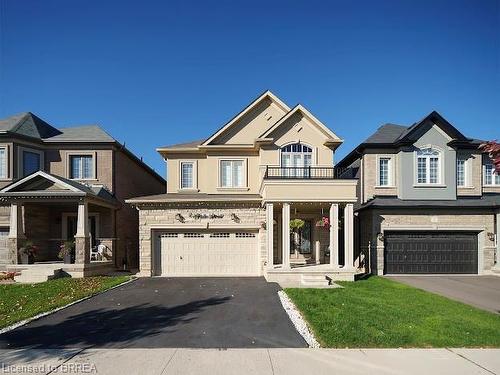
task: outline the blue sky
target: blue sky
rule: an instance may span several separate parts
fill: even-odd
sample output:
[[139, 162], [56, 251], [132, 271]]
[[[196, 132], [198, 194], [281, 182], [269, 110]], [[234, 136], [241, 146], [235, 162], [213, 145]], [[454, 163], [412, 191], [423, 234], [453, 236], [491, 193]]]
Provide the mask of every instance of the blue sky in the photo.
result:
[[96, 1], [84, 0], [38, 1], [0, 0], [0, 117], [29, 110], [56, 126], [97, 123], [164, 175], [164, 163], [154, 149], [159, 146], [207, 137], [264, 90], [268, 88], [290, 105], [303, 104], [346, 141], [337, 153], [337, 161], [382, 124], [387, 122], [410, 124], [436, 109], [466, 135], [487, 139], [500, 138], [500, 1], [439, 1], [253, 1]]

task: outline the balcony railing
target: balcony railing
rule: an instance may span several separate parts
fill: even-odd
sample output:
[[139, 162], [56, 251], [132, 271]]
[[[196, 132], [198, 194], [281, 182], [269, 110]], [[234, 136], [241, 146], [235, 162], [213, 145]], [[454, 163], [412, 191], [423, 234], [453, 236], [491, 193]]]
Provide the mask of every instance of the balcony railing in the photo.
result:
[[266, 166], [265, 179], [311, 179], [326, 180], [338, 178], [336, 171], [334, 167], [286, 167]]

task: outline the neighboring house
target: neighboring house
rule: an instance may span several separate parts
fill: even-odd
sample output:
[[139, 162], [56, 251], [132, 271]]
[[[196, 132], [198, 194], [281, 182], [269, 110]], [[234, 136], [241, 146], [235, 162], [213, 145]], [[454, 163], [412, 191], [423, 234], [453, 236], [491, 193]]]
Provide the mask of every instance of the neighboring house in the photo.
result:
[[[76, 243], [76, 263], [64, 269], [76, 276], [98, 272], [111, 266], [131, 268], [138, 268], [138, 238], [137, 234], [138, 218], [137, 211], [123, 202], [126, 198], [146, 193], [160, 193], [165, 191], [165, 180], [117, 141], [98, 126], [87, 126], [56, 128], [29, 112], [0, 120], [0, 265], [6, 266], [20, 262], [19, 248], [28, 240], [40, 248], [35, 261], [47, 263], [58, 261], [59, 246], [63, 241], [74, 238]], [[92, 254], [97, 248], [104, 254]]]
[[[140, 270], [142, 275], [185, 276], [252, 276], [263, 275], [270, 280], [308, 281], [326, 283], [326, 277], [353, 280], [356, 270], [354, 266], [354, 226], [353, 205], [357, 200], [355, 179], [337, 179], [334, 173], [333, 153], [343, 141], [301, 105], [291, 108], [270, 92], [266, 91], [226, 124], [205, 140], [164, 147], [157, 149], [167, 162], [168, 182], [166, 194], [134, 198], [126, 201], [140, 209]], [[290, 228], [290, 219], [303, 225], [300, 229]]]
[[422, 120], [409, 127], [391, 124], [385, 124], [338, 163], [337, 167], [343, 176], [358, 178], [360, 204], [355, 208], [359, 219], [359, 246], [362, 254], [371, 260], [371, 271], [378, 274], [428, 274], [461, 273], [480, 274], [488, 272], [498, 264], [498, 234], [500, 230], [500, 176], [495, 174], [490, 158], [478, 149], [481, 141], [468, 138], [435, 111]]

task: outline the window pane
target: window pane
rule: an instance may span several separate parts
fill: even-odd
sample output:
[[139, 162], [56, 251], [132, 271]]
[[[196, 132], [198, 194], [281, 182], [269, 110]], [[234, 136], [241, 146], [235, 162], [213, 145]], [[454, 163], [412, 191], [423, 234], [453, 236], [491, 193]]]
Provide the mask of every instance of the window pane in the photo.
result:
[[417, 162], [417, 182], [420, 183], [425, 183], [427, 182], [426, 173], [426, 158], [422, 157], [418, 157]]
[[93, 168], [93, 157], [90, 155], [85, 155], [87, 156], [82, 156], [82, 178], [85, 179], [90, 179], [94, 177]]
[[224, 160], [225, 161], [221, 161], [221, 186], [224, 187], [231, 187], [232, 176], [231, 163], [230, 161]]
[[457, 159], [457, 172], [456, 170], [457, 176], [457, 186], [465, 186], [465, 160], [463, 159]]
[[243, 161], [233, 161], [232, 163], [233, 167], [232, 170], [233, 176], [232, 187], [242, 187], [243, 185]]
[[383, 158], [379, 159], [379, 185], [381, 186], [385, 186], [389, 185], [389, 159], [387, 158]]
[[71, 156], [71, 170], [70, 177], [73, 179], [77, 179], [81, 178], [81, 162], [80, 157], [76, 156]]
[[26, 176], [40, 170], [40, 155], [37, 153], [27, 151], [23, 151], [23, 176]]
[[484, 184], [487, 185], [492, 185], [493, 183], [493, 165], [491, 164], [486, 164], [485, 167], [485, 171]]
[[181, 188], [192, 188], [193, 186], [193, 164], [191, 163], [181, 163]]
[[432, 183], [438, 183], [438, 176], [439, 170], [438, 172], [439, 164], [439, 159], [434, 157], [431, 157], [430, 160], [430, 167], [429, 178], [430, 176], [429, 182]]
[[0, 178], [7, 178], [7, 157], [6, 148], [0, 148]]

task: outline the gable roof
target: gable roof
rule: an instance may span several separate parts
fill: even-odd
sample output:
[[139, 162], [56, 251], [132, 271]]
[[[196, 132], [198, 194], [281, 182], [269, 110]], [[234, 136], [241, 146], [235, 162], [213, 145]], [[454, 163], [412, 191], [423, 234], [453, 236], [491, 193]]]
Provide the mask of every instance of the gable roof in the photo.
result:
[[219, 129], [201, 144], [203, 146], [208, 145], [215, 139], [220, 135], [236, 124], [236, 122], [249, 112], [265, 99], [268, 98], [275, 103], [286, 112], [290, 111], [290, 108], [275, 95], [271, 91], [267, 90], [259, 96], [228, 122]]
[[117, 206], [120, 204], [113, 194], [108, 191], [103, 185], [87, 185], [52, 174], [42, 171], [38, 171], [12, 183], [0, 190], [0, 198], [25, 196], [34, 197], [43, 196], [66, 197], [89, 197], [104, 201], [109, 204]]
[[436, 125], [452, 139], [448, 144], [464, 147], [476, 148], [482, 142], [478, 140], [465, 137], [461, 132], [452, 125], [436, 111], [432, 112], [419, 121], [410, 126], [406, 126], [388, 123], [379, 127], [376, 132], [372, 134], [340, 161], [336, 164], [339, 168], [343, 168], [347, 167], [355, 160], [359, 157], [364, 149], [369, 148], [385, 147], [390, 148], [413, 144], [420, 136], [417, 131], [430, 122]]
[[280, 119], [272, 126], [259, 137], [260, 139], [264, 139], [269, 137], [272, 132], [282, 125], [287, 120], [296, 113], [300, 113], [306, 117], [323, 132], [324, 132], [331, 142], [336, 143], [342, 143], [342, 140], [325, 125], [300, 104], [298, 104]]

